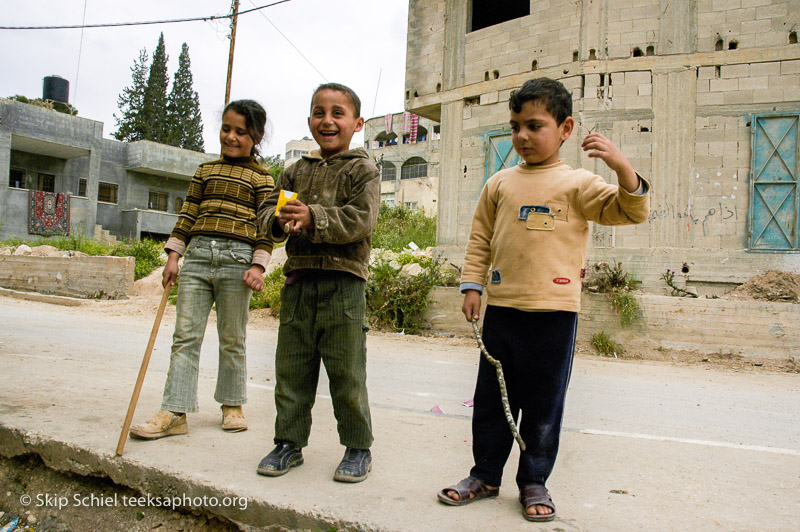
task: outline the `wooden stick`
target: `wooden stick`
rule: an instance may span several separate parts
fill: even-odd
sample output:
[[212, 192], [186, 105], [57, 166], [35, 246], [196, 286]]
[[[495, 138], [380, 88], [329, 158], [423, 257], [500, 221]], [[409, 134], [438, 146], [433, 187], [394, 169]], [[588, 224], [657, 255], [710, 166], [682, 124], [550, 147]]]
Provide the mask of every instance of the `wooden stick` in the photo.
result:
[[172, 284], [168, 284], [165, 288], [160, 302], [155, 320], [135, 385], [116, 450], [116, 455], [121, 456], [128, 436], [133, 417], [150, 359], [159, 328], [165, 309], [172, 286]]
[[490, 355], [483, 342], [478, 327], [478, 322], [475, 318], [472, 322], [474, 334], [480, 349], [487, 361], [495, 367], [498, 382], [501, 394], [501, 398], [503, 407], [509, 427], [515, 440], [518, 442], [519, 446], [522, 451], [526, 451], [526, 445], [519, 433], [518, 429], [511, 412], [504, 376], [501, 363]]

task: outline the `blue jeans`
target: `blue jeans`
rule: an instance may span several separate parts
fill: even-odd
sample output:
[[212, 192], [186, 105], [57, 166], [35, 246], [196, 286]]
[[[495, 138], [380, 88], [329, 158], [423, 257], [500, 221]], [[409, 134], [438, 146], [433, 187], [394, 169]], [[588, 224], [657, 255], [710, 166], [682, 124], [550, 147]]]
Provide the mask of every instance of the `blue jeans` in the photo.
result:
[[217, 326], [219, 341], [219, 364], [215, 397], [217, 402], [229, 406], [241, 405], [246, 402], [246, 329], [251, 291], [242, 280], [244, 272], [250, 268], [254, 249], [246, 243], [231, 239], [196, 236], [191, 239], [185, 254], [179, 280], [176, 321], [169, 370], [162, 400], [162, 409], [178, 412], [192, 413], [198, 411], [197, 390], [200, 350], [211, 306], [216, 304]]

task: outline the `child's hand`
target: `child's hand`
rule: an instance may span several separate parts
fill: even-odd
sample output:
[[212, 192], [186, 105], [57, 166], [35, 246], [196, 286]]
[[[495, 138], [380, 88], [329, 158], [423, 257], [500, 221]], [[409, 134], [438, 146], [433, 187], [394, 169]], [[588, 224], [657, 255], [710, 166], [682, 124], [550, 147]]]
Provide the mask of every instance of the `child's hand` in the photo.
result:
[[302, 229], [311, 227], [312, 223], [311, 213], [307, 205], [296, 199], [289, 201], [281, 207], [278, 222], [283, 230], [288, 234], [296, 236], [301, 234]]
[[258, 265], [252, 265], [243, 275], [243, 281], [250, 289], [256, 292], [260, 292], [264, 287], [264, 278], [263, 280], [264, 269]]
[[639, 181], [635, 171], [629, 161], [617, 146], [610, 140], [601, 134], [596, 132], [590, 134], [585, 137], [582, 143], [582, 149], [589, 152], [588, 157], [600, 158], [617, 174], [620, 185], [630, 192], [635, 191], [639, 185]]
[[480, 309], [480, 293], [476, 290], [467, 290], [463, 301], [462, 309], [467, 321], [471, 323], [473, 321], [479, 319]]
[[170, 250], [168, 253], [168, 259], [162, 274], [162, 287], [167, 288], [165, 287], [174, 285], [178, 275], [179, 268], [178, 263], [180, 255], [176, 252]]

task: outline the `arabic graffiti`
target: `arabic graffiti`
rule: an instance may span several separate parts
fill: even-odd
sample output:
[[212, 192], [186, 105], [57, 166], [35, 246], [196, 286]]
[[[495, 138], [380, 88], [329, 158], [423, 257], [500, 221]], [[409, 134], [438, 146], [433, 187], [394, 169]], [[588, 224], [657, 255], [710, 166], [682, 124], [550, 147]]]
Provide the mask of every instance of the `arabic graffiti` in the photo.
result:
[[649, 221], [662, 219], [681, 220], [687, 220], [694, 225], [702, 224], [703, 235], [707, 235], [707, 224], [717, 219], [725, 221], [732, 219], [739, 221], [738, 210], [736, 205], [729, 205], [722, 202], [718, 202], [717, 207], [711, 207], [699, 211], [692, 209], [687, 205], [681, 209], [676, 208], [673, 204], [669, 203], [660, 208], [655, 208], [651, 210]]

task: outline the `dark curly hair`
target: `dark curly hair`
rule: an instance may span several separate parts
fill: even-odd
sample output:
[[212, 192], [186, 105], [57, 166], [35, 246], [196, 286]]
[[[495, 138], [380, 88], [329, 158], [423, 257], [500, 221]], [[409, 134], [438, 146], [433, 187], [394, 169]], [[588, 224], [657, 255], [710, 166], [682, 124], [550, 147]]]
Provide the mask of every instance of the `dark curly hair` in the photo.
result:
[[511, 92], [509, 100], [509, 108], [515, 112], [520, 113], [524, 102], [531, 101], [543, 105], [549, 114], [551, 114], [559, 126], [568, 117], [572, 115], [572, 103], [571, 94], [560, 81], [544, 77], [526, 81], [521, 88]]

